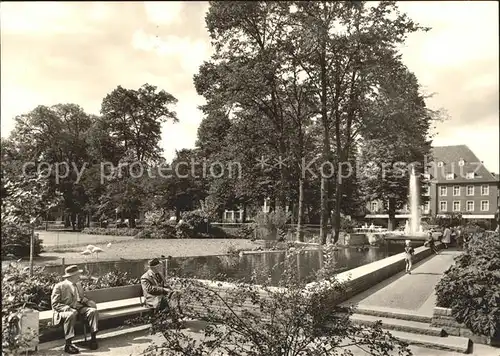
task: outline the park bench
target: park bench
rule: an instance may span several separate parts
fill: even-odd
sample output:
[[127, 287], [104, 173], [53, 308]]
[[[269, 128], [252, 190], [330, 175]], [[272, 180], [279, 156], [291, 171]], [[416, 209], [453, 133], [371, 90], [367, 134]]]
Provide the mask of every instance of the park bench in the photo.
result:
[[[150, 309], [144, 305], [142, 288], [140, 284], [133, 285], [101, 289], [86, 291], [85, 293], [88, 298], [96, 302], [99, 315], [99, 320], [114, 319], [135, 315], [141, 315], [150, 311]], [[43, 311], [39, 313], [39, 326], [46, 326], [53, 322], [53, 310]], [[83, 325], [84, 338], [87, 339], [86, 328], [85, 322]], [[53, 327], [62, 327], [59, 325], [53, 325]]]

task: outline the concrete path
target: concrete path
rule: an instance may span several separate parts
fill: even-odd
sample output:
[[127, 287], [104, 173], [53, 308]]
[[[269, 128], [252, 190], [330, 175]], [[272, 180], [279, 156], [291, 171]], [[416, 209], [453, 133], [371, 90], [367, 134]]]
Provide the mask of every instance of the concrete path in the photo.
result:
[[[100, 340], [100, 348], [95, 351], [88, 350], [83, 345], [76, 343], [80, 348], [82, 355], [109, 356], [138, 356], [142, 354], [148, 346], [155, 345], [160, 346], [164, 340], [163, 336], [160, 334], [151, 335], [147, 329], [139, 328], [138, 332], [120, 335], [119, 331], [110, 336]], [[462, 356], [465, 354], [459, 353], [436, 350], [415, 346], [410, 346], [413, 356]], [[54, 345], [42, 344], [36, 355], [45, 356], [54, 356], [65, 355], [63, 351], [63, 347], [59, 345]], [[500, 350], [489, 346], [476, 344], [470, 356], [498, 356]], [[197, 335], [201, 336], [199, 325], [192, 325], [185, 331], [192, 335]], [[349, 348], [354, 356], [369, 356], [370, 354], [358, 348]], [[397, 351], [387, 354], [391, 356], [397, 356]]]
[[373, 306], [412, 311], [424, 315], [432, 316], [434, 306], [436, 301], [435, 297], [434, 288], [444, 272], [452, 265], [454, 257], [460, 253], [459, 251], [445, 250], [441, 250], [439, 255], [434, 255], [414, 265], [411, 275], [401, 272], [348, 300], [345, 304], [357, 304], [365, 306]]

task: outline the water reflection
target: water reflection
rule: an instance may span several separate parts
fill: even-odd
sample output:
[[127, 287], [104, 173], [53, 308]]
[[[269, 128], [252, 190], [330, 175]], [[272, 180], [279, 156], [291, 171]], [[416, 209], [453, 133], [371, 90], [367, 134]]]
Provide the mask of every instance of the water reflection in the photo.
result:
[[[276, 285], [283, 275], [284, 269], [283, 263], [287, 255], [284, 251], [270, 251], [237, 255], [204, 256], [190, 257], [173, 257], [168, 264], [168, 275], [181, 277], [207, 279], [213, 279], [225, 281], [240, 281], [260, 283], [267, 280], [271, 285]], [[367, 247], [363, 250], [358, 248], [341, 248], [334, 253], [335, 267], [339, 273], [404, 251], [404, 243], [391, 243], [380, 247]], [[79, 264], [79, 269], [87, 266], [94, 276], [101, 276], [111, 271], [127, 272], [128, 276], [134, 278], [139, 278], [147, 268], [147, 260], [136, 260], [132, 261], [102, 261], [85, 264]], [[301, 251], [298, 255], [289, 255], [290, 261], [295, 266], [295, 270], [300, 279], [307, 282], [313, 280], [315, 274], [324, 264], [322, 251], [317, 250]], [[60, 274], [64, 272], [64, 265], [54, 265], [46, 267], [46, 271]]]
[[[252, 282], [252, 276], [256, 276], [255, 282], [259, 283], [269, 278], [271, 284], [276, 285], [282, 276], [284, 268], [283, 263], [288, 255], [282, 251], [270, 251], [266, 252], [231, 256], [209, 256], [186, 258], [173, 258], [169, 263], [169, 275], [179, 277], [226, 280]], [[336, 270], [340, 272], [344, 271], [385, 258], [394, 254], [402, 252], [402, 245], [390, 245], [383, 247], [371, 247], [364, 250], [359, 250], [355, 248], [342, 248], [335, 252]], [[294, 258], [294, 261], [289, 261], [297, 269], [296, 273], [302, 281], [310, 281], [314, 279], [314, 274], [323, 266], [323, 254], [318, 250], [306, 250], [287, 258]]]

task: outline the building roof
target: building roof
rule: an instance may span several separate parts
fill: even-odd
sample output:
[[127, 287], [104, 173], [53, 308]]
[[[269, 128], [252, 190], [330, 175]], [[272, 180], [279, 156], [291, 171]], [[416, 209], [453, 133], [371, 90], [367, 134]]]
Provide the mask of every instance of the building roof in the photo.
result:
[[[467, 145], [455, 145], [453, 146], [438, 146], [432, 148], [432, 156], [428, 161], [428, 172], [431, 176], [431, 180], [437, 183], [455, 184], [458, 183], [477, 183], [498, 182], [498, 176], [494, 176], [468, 147]], [[474, 178], [467, 178], [467, 173], [474, 173]], [[445, 179], [449, 173], [453, 174], [453, 179]], [[439, 162], [442, 162], [442, 167], [439, 166]], [[463, 159], [463, 165], [459, 164]]]

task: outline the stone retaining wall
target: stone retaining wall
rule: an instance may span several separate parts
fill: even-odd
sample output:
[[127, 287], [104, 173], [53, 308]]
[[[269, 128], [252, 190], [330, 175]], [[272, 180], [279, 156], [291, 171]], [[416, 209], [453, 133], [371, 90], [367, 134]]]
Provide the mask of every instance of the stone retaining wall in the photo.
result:
[[446, 331], [449, 335], [469, 338], [471, 340], [476, 343], [498, 346], [500, 346], [500, 340], [494, 340], [487, 336], [483, 335], [479, 335], [472, 332], [467, 326], [462, 323], [458, 323], [452, 315], [452, 311], [450, 308], [436, 307], [434, 308], [433, 317], [431, 322], [431, 326], [439, 327]]
[[[400, 253], [378, 261], [352, 269], [348, 271], [337, 274], [337, 279], [346, 284], [346, 293], [338, 296], [337, 302], [341, 303], [362, 292], [363, 292], [386, 279], [404, 270], [405, 266], [404, 253]], [[202, 280], [198, 280], [220, 291], [235, 288], [235, 285], [229, 282], [217, 282]], [[422, 246], [415, 249], [414, 264], [433, 254], [430, 249]], [[328, 287], [328, 282], [313, 282], [306, 285], [305, 291], [313, 289], [320, 285]], [[270, 290], [279, 290], [279, 287], [269, 287]]]
[[[341, 297], [340, 303], [360, 293], [365, 291], [386, 279], [404, 270], [405, 268], [404, 252], [378, 261], [341, 273], [337, 275], [338, 280], [346, 283], [347, 289], [347, 293]], [[422, 246], [415, 249], [415, 253], [413, 261], [414, 264], [426, 258], [432, 254], [430, 249]]]

